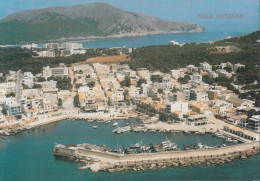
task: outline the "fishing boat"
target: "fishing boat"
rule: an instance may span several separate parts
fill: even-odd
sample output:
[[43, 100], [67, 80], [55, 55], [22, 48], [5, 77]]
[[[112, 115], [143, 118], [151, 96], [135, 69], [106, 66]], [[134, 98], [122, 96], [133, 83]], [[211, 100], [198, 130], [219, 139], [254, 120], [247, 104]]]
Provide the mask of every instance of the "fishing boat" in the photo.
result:
[[114, 126], [118, 126], [118, 122], [116, 122], [112, 125]]
[[234, 139], [231, 138], [227, 136], [224, 141], [231, 143], [238, 143], [238, 140]]
[[96, 129], [98, 128], [98, 126], [94, 126], [91, 128]]

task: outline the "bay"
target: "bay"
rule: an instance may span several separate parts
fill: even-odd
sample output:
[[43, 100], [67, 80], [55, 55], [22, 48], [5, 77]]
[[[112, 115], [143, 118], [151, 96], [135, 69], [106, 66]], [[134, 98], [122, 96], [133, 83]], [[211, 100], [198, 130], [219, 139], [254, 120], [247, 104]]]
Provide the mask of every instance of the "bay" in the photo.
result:
[[119, 47], [125, 46], [128, 47], [141, 47], [155, 45], [165, 45], [169, 43], [169, 41], [173, 40], [182, 43], [196, 42], [197, 43], [213, 41], [224, 39], [228, 37], [228, 36], [233, 37], [250, 33], [251, 32], [209, 32], [205, 31], [207, 32], [197, 33], [191, 33], [169, 34], [161, 34], [144, 36], [128, 37], [114, 38], [92, 39], [95, 41], [90, 41], [84, 42], [83, 40], [83, 47], [86, 48], [98, 48]]
[[[134, 133], [132, 132], [120, 134], [116, 134], [112, 133], [113, 127], [113, 122], [108, 124], [82, 121], [76, 121], [72, 122], [68, 120], [64, 120], [57, 123], [53, 123], [34, 130], [23, 131], [0, 142], [0, 181], [38, 181], [83, 180], [137, 180], [226, 180], [255, 180], [260, 179], [259, 172], [260, 167], [259, 163], [260, 159], [259, 155], [255, 157], [241, 161], [236, 161], [229, 164], [197, 167], [189, 167], [169, 168], [158, 170], [152, 170], [133, 172], [123, 172], [111, 173], [105, 172], [93, 173], [88, 170], [80, 170], [77, 168], [83, 164], [71, 161], [65, 158], [57, 158], [53, 156], [53, 150], [55, 142], [63, 144], [75, 143], [77, 144], [86, 142], [94, 144], [105, 144], [112, 148], [116, 148], [117, 142], [124, 147], [141, 141], [145, 144], [162, 142], [167, 138], [174, 141], [180, 146], [183, 144], [196, 144], [198, 139], [202, 143], [210, 145], [224, 144], [223, 139], [218, 139], [208, 134], [204, 135], [185, 135], [174, 133]], [[127, 122], [120, 120], [119, 125], [123, 125]], [[129, 120], [130, 124], [135, 124], [135, 120]], [[92, 125], [97, 125], [99, 129], [93, 129]]]

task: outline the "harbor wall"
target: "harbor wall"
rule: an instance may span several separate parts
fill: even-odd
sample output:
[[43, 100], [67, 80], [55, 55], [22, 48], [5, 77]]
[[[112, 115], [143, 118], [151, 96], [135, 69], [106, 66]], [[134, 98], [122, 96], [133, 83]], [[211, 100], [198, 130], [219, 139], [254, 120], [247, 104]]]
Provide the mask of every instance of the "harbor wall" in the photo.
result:
[[67, 157], [71, 158], [75, 156], [75, 150], [68, 148], [56, 148], [55, 146], [54, 150], [54, 154], [60, 156]]
[[193, 159], [197, 159], [201, 158], [205, 159], [210, 158], [215, 159], [213, 158], [230, 157], [242, 154], [240, 153], [245, 151], [253, 149], [255, 150], [259, 150], [259, 142], [252, 142], [250, 143], [245, 143], [226, 147], [217, 149], [199, 150], [180, 151], [166, 152], [154, 153], [132, 154], [126, 155], [108, 152], [103, 152], [91, 150], [87, 150], [80, 148], [76, 148], [77, 151], [73, 150], [72, 152], [69, 152], [68, 148], [59, 148], [59, 151], [57, 151], [56, 155], [64, 156], [68, 157], [72, 157], [78, 154], [82, 156], [83, 155], [87, 157], [90, 157], [95, 158], [101, 160], [105, 160], [109, 162], [136, 162], [153, 161], [155, 160], [160, 161], [167, 160], [172, 159], [170, 160]]

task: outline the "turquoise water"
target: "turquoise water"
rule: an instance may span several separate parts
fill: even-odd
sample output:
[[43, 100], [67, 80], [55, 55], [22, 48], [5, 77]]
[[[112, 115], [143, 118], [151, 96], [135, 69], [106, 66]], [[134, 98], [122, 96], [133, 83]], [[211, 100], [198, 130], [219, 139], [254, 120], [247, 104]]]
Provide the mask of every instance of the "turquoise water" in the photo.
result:
[[112, 38], [100, 39], [96, 39], [96, 41], [84, 42], [83, 43], [83, 47], [86, 48], [97, 48], [116, 47], [120, 47], [124, 46], [129, 47], [140, 47], [154, 45], [164, 45], [169, 43], [169, 41], [174, 40], [180, 43], [195, 42], [199, 43], [201, 42], [205, 42], [218, 40], [226, 38], [227, 36], [231, 36], [232, 37], [241, 35], [250, 33], [248, 32], [205, 32], [201, 33], [193, 33], [171, 34], [162, 34], [145, 36], [137, 37], [132, 37]]
[[[95, 144], [105, 144], [112, 148], [116, 148], [117, 141], [124, 146], [138, 142], [142, 139], [144, 144], [161, 142], [167, 138], [175, 141], [178, 145], [187, 144], [196, 144], [198, 139], [203, 143], [210, 145], [223, 144], [223, 140], [207, 135], [201, 136], [176, 134], [174, 133], [136, 133], [112, 134], [113, 126], [113, 122], [108, 124], [100, 123], [88, 123], [84, 121], [75, 121], [73, 122], [66, 120], [56, 123], [50, 124], [34, 130], [24, 131], [7, 139], [0, 142], [0, 181], [37, 181], [86, 180], [148, 180], [217, 180], [253, 180], [260, 179], [259, 173], [260, 165], [259, 167], [260, 156], [245, 160], [223, 165], [217, 165], [209, 167], [201, 166], [202, 167], [170, 168], [159, 170], [152, 170], [133, 172], [129, 172], [107, 173], [108, 172], [93, 173], [88, 170], [79, 170], [78, 168], [82, 163], [74, 162], [64, 158], [55, 158], [53, 155], [54, 142], [65, 144], [72, 143], [81, 143], [85, 142], [87, 137], [87, 142]], [[92, 129], [92, 125], [98, 125], [98, 129]], [[124, 121], [120, 121], [120, 125], [126, 124]]]

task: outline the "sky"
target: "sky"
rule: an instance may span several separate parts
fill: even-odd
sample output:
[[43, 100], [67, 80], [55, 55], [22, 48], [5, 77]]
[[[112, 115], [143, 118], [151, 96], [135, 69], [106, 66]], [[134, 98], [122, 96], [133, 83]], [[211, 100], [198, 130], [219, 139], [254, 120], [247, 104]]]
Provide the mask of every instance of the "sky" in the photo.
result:
[[0, 19], [1, 19], [10, 14], [20, 11], [31, 9], [37, 9], [55, 6], [70, 6], [97, 2], [101, 2], [110, 4], [124, 10], [138, 12], [148, 15], [155, 16], [161, 19], [175, 21], [186, 21], [195, 23], [206, 27], [207, 31], [212, 32], [220, 31], [221, 32], [230, 32], [234, 31], [239, 32], [251, 32], [259, 30], [259, 0], [0, 0]]

